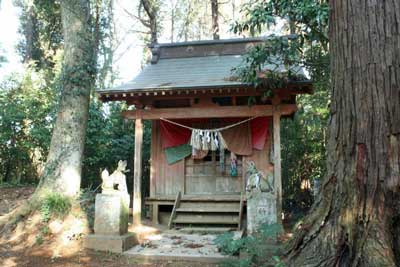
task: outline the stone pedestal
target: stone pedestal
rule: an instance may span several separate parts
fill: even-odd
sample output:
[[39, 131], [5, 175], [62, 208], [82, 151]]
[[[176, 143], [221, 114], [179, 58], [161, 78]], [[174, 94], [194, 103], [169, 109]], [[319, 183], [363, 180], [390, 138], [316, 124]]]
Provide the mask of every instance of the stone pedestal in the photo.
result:
[[133, 233], [127, 233], [123, 235], [99, 235], [97, 234], [89, 235], [85, 238], [84, 245], [87, 249], [88, 248], [100, 251], [108, 251], [116, 253], [121, 253], [125, 251], [138, 244], [137, 236]]
[[129, 216], [129, 194], [116, 193], [116, 194], [96, 194], [95, 213], [94, 230], [96, 234], [107, 235], [122, 235], [127, 233]]
[[272, 193], [268, 192], [262, 192], [258, 190], [254, 190], [247, 193], [247, 231], [250, 235], [257, 232], [261, 225], [266, 224], [271, 225], [277, 223], [277, 202], [276, 195]]
[[128, 232], [129, 208], [129, 194], [118, 192], [114, 193], [108, 194], [96, 194], [94, 229], [95, 234], [87, 236], [85, 243], [85, 247], [97, 250], [116, 252], [122, 252], [128, 249], [137, 243], [136, 235]]

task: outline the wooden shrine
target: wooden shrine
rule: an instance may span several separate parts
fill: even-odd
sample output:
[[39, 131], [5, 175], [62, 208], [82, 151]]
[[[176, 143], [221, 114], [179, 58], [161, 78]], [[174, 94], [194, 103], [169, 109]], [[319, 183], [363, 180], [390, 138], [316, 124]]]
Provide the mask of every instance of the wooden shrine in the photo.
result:
[[[145, 204], [152, 207], [152, 218], [155, 223], [168, 223], [170, 227], [191, 225], [242, 227], [246, 201], [244, 192], [246, 184], [246, 164], [251, 161], [266, 175], [272, 174], [274, 178], [274, 185], [278, 199], [277, 210], [280, 218], [282, 198], [281, 180], [280, 123], [281, 117], [293, 115], [297, 110], [296, 95], [312, 92], [311, 82], [307, 80], [294, 82], [273, 91], [272, 97], [263, 97], [263, 86], [255, 88], [251, 85], [240, 82], [232, 70], [241, 64], [243, 56], [248, 49], [265, 40], [261, 38], [246, 39], [216, 40], [165, 44], [158, 44], [151, 47], [152, 55], [151, 63], [132, 81], [114, 88], [98, 91], [101, 101], [124, 101], [132, 107], [123, 113], [124, 117], [135, 121], [134, 181], [133, 196], [133, 214], [135, 223], [140, 222], [142, 209], [141, 182], [142, 170], [143, 120], [152, 120], [150, 196], [145, 199]], [[236, 129], [232, 127], [231, 135], [222, 133], [229, 143], [226, 149], [202, 151], [200, 156], [186, 144], [177, 144], [181, 142], [187, 142], [188, 135], [183, 132], [194, 128], [203, 129], [214, 129], [220, 127], [229, 127], [236, 124], [242, 125]], [[258, 149], [251, 145], [244, 148], [246, 143], [254, 142], [254, 136], [253, 128], [265, 135], [258, 135]], [[276, 69], [276, 67], [266, 65], [265, 69]], [[170, 156], [178, 159], [171, 164]], [[281, 63], [277, 70], [285, 70]], [[239, 154], [230, 151], [230, 147], [234, 148]], [[249, 98], [253, 99], [253, 103], [249, 106]], [[186, 149], [185, 155], [179, 148]], [[244, 131], [239, 135], [239, 128]]]

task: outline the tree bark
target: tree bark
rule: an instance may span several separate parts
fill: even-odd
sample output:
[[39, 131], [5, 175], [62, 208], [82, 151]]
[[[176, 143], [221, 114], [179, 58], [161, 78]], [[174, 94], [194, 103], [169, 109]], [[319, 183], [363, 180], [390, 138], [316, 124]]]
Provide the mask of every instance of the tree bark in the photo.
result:
[[31, 60], [39, 60], [38, 56], [40, 56], [40, 48], [38, 48], [38, 38], [39, 40], [37, 29], [37, 25], [38, 23], [36, 13], [35, 13], [33, 4], [26, 6], [24, 12], [25, 19], [23, 23], [23, 30], [25, 41], [24, 45], [24, 49], [23, 62], [27, 63]]
[[94, 84], [95, 74], [95, 57], [96, 53], [95, 40], [91, 30], [91, 20], [89, 2], [88, 0], [63, 0], [61, 3], [61, 13], [64, 41], [63, 73], [61, 79], [62, 92], [59, 109], [53, 133], [49, 152], [44, 170], [38, 187], [34, 195], [37, 196], [50, 191], [69, 196], [76, 196], [80, 189], [82, 161], [85, 139], [90, 96], [90, 91]]
[[158, 14], [158, 4], [156, 1], [146, 0], [141, 0], [141, 4], [143, 7], [149, 19], [148, 26], [150, 30], [150, 44], [156, 44], [158, 41], [158, 22], [157, 18]]
[[218, 9], [218, 0], [211, 0], [212, 21], [212, 27], [213, 39], [216, 40], [220, 39], [219, 33], [219, 29], [218, 16], [219, 18]]
[[332, 97], [330, 109], [331, 117], [329, 126], [327, 172], [319, 195], [310, 213], [296, 232], [290, 244], [287, 259], [290, 266], [400, 266], [399, 248], [400, 219], [399, 215], [400, 155], [400, 5], [400, 1], [336, 0], [330, 2], [331, 8], [330, 33], [332, 80]]

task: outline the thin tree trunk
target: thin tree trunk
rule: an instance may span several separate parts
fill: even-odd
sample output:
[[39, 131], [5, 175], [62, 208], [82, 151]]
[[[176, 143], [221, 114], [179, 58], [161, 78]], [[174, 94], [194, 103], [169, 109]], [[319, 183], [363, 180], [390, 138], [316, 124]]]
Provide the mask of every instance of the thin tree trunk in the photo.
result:
[[5, 174], [4, 175], [4, 180], [3, 178], [2, 182], [11, 182], [12, 180], [10, 173], [11, 175], [11, 166], [12, 162], [11, 164], [12, 159], [11, 155], [9, 155], [6, 166]]
[[330, 111], [331, 115], [327, 149], [328, 155], [326, 176], [315, 204], [291, 243], [288, 255], [289, 266], [400, 266], [398, 237], [400, 224], [399, 212], [400, 200], [399, 194], [400, 176], [400, 31], [400, 1], [335, 0], [330, 2], [331, 8], [330, 34], [333, 93]]
[[25, 41], [24, 48], [24, 52], [23, 63], [28, 63], [31, 59], [38, 60], [39, 58], [40, 48], [38, 48], [38, 38], [37, 25], [38, 23], [36, 13], [35, 13], [33, 4], [28, 4], [25, 8], [25, 21], [23, 24], [23, 30]]
[[219, 29], [218, 16], [219, 18], [218, 9], [218, 0], [211, 0], [212, 21], [212, 27], [213, 39], [216, 40], [220, 39], [219, 33]]
[[50, 148], [45, 168], [35, 195], [40, 197], [41, 194], [50, 191], [70, 196], [76, 196], [80, 189], [81, 177], [82, 161], [88, 116], [89, 101], [91, 88], [93, 87], [95, 76], [95, 53], [96, 55], [95, 39], [91, 31], [91, 20], [88, 0], [63, 0], [61, 3], [61, 12], [64, 41], [64, 50], [63, 73], [61, 80], [62, 88], [62, 94], [56, 122], [53, 132]]
[[158, 42], [158, 22], [157, 18], [158, 14], [158, 3], [148, 0], [141, 0], [141, 3], [149, 19], [150, 37], [150, 44], [154, 44]]
[[173, 2], [172, 4], [171, 15], [171, 35], [170, 40], [172, 44], [174, 42], [174, 38], [175, 24], [175, 12], [176, 4], [175, 6]]

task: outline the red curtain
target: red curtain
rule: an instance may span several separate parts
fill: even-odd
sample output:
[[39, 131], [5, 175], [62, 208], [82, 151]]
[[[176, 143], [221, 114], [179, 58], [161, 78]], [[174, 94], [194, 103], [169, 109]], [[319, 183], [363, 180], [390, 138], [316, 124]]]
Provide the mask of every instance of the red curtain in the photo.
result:
[[[191, 136], [191, 130], [160, 120], [160, 134], [162, 142], [162, 145], [163, 149], [177, 146], [189, 143]], [[178, 122], [182, 124], [184, 123]]]
[[[160, 120], [160, 133], [162, 141], [162, 145], [163, 149], [170, 147], [173, 147], [189, 143], [191, 136], [191, 130]], [[257, 118], [250, 120], [251, 136], [252, 147], [258, 150], [262, 150], [269, 135], [269, 125], [271, 121], [271, 117], [257, 117]], [[191, 122], [205, 121], [205, 119], [198, 119], [194, 120], [180, 120], [175, 122], [185, 125], [191, 126]], [[225, 122], [233, 123], [238, 122], [245, 119], [242, 118], [234, 119], [221, 119]]]
[[261, 150], [263, 149], [266, 141], [269, 136], [269, 127], [271, 120], [272, 122], [271, 117], [258, 117], [250, 121], [251, 132], [252, 136], [252, 145], [254, 149]]

